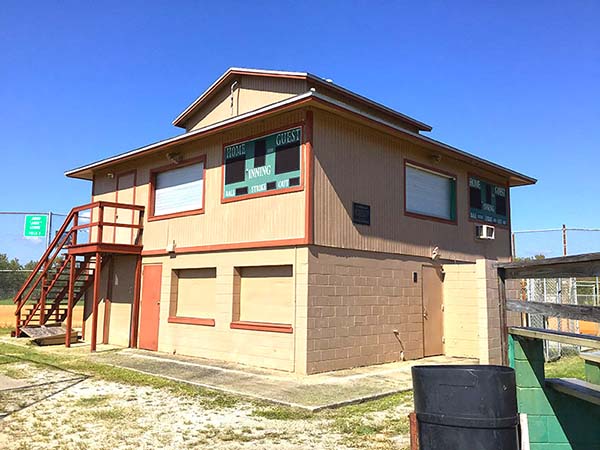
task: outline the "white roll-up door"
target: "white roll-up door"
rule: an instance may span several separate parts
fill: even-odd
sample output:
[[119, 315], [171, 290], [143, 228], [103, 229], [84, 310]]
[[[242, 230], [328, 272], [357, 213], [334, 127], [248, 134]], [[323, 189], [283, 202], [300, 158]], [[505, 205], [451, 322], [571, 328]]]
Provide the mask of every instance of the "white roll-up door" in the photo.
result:
[[419, 214], [450, 220], [454, 220], [454, 200], [453, 202], [455, 180], [451, 177], [436, 173], [409, 165], [406, 165], [406, 211]]
[[203, 205], [203, 191], [204, 185], [203, 181], [204, 167], [204, 162], [198, 163], [170, 170], [156, 174], [155, 183], [154, 214], [156, 216], [186, 211], [202, 209]]

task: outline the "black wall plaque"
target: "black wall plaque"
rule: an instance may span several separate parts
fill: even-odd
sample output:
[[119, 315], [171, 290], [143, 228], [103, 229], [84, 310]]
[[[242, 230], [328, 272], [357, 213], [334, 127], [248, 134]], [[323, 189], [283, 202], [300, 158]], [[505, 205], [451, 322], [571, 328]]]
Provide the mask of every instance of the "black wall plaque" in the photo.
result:
[[353, 202], [352, 219], [354, 224], [369, 225], [370, 227], [370, 205], [362, 204]]

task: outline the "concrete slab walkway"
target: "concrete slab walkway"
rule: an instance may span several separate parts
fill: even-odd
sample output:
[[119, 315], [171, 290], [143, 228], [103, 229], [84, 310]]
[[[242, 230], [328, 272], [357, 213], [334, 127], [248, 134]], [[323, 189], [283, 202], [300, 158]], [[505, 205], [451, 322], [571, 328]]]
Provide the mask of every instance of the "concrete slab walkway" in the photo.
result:
[[283, 372], [255, 368], [224, 362], [156, 353], [139, 350], [126, 349], [116, 352], [94, 354], [90, 357], [100, 362], [149, 374], [237, 395], [255, 398], [285, 405], [307, 409], [312, 411], [365, 401], [412, 389], [411, 370], [412, 365], [429, 364], [475, 364], [477, 360], [462, 358], [452, 358], [441, 356], [412, 361], [393, 363], [308, 376], [300, 376]]

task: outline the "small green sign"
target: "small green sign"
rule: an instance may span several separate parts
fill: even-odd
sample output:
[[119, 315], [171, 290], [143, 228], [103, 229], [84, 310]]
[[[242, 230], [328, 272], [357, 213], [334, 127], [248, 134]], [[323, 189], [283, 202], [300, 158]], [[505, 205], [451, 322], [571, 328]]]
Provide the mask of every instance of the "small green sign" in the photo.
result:
[[25, 215], [24, 237], [46, 237], [47, 229], [47, 215]]

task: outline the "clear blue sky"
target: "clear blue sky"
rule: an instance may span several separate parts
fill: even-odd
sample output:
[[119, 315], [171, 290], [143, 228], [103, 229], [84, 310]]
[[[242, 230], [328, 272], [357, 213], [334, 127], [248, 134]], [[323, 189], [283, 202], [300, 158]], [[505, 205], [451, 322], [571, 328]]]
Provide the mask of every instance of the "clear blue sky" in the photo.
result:
[[[538, 185], [512, 190], [513, 229], [557, 227], [564, 223], [573, 226], [600, 226], [598, 200], [600, 121], [600, 1], [584, 1], [560, 1], [296, 2], [239, 2], [97, 1], [35, 2], [3, 1], [0, 10], [0, 127], [3, 176], [0, 180], [0, 210], [32, 210], [68, 212], [72, 206], [89, 202], [90, 183], [64, 178], [64, 170], [180, 133], [170, 122], [229, 66], [310, 71], [434, 126], [430, 136], [540, 179]], [[28, 257], [16, 244], [22, 229], [0, 219], [2, 251]]]

